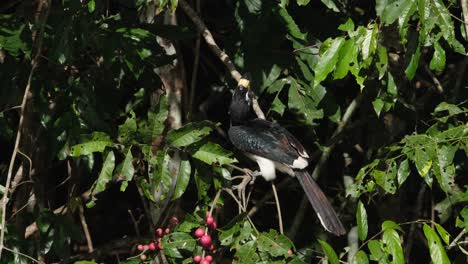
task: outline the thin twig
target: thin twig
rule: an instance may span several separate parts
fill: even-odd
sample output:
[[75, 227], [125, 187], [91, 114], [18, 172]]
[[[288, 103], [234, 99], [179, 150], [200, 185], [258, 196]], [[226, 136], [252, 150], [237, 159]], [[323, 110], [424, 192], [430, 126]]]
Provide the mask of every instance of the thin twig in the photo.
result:
[[[259, 201], [258, 201], [256, 205], [251, 208], [248, 213], [248, 216], [251, 217], [265, 204], [265, 202], [271, 199], [273, 195], [271, 192], [269, 192]], [[279, 190], [283, 188], [289, 184], [294, 178], [292, 177], [287, 177], [278, 185], [277, 189]]]
[[424, 64], [424, 68], [426, 72], [431, 78], [433, 82], [438, 93], [441, 94], [445, 91], [444, 90], [441, 83], [435, 75], [430, 69], [428, 65], [426, 64]]
[[449, 250], [456, 246], [458, 241], [466, 234], [466, 232], [464, 228], [455, 238], [450, 244], [448, 247], [448, 251]]
[[[43, 0], [41, 2], [45, 9], [43, 12], [43, 16], [38, 21], [40, 24], [39, 33], [39, 37], [35, 40], [37, 40], [37, 48], [35, 56], [31, 61], [31, 69], [29, 74], [22, 101], [21, 105], [20, 116], [16, 138], [14, 147], [9, 166], [7, 176], [5, 187], [5, 191], [2, 200], [2, 217], [0, 236], [0, 260], [3, 252], [4, 244], [6, 221], [6, 214], [8, 199], [9, 190], [10, 186], [13, 169], [15, 163], [16, 157], [18, 153], [20, 141], [22, 134], [21, 132], [23, 125], [25, 113], [25, 107], [30, 94], [30, 89], [32, 81], [33, 75], [38, 64], [39, 57], [42, 51], [43, 38], [46, 21], [48, 17], [49, 11], [50, 0]], [[36, 35], [37, 31], [33, 31], [33, 35]]]
[[84, 214], [84, 209], [82, 203], [79, 203], [79, 214], [80, 220], [85, 236], [87, 243], [88, 248], [88, 252], [90, 253], [94, 251], [94, 249], [91, 237], [89, 230]]
[[278, 215], [279, 229], [281, 234], [284, 234], [284, 232], [282, 218], [281, 208], [275, 185], [272, 181], [271, 184], [271, 185], [275, 200], [276, 206], [277, 211]]
[[138, 224], [139, 221], [137, 221], [133, 214], [131, 210], [129, 208], [128, 212], [132, 221], [132, 224], [133, 222], [135, 232], [138, 238], [140, 237], [140, 233], [139, 229]]
[[29, 259], [35, 262], [36, 263], [42, 263], [40, 264], [44, 263], [26, 254], [20, 252], [16, 250], [14, 250], [4, 246], [3, 249], [4, 249], [13, 253], [16, 254], [20, 255]]

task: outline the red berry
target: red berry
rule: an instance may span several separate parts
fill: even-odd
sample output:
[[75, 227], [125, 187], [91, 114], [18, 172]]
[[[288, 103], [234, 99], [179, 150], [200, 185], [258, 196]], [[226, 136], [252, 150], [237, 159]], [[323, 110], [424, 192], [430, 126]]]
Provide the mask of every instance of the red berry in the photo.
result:
[[144, 246], [142, 244], [138, 244], [137, 247], [137, 248], [139, 251], [143, 251], [144, 250]]
[[149, 250], [149, 245], [143, 245], [143, 251], [145, 251]]
[[197, 228], [194, 233], [194, 236], [198, 238], [200, 238], [205, 235], [205, 231], [201, 228]]
[[217, 224], [215, 220], [210, 226], [209, 224], [209, 228], [213, 230], [216, 230], [217, 226]]
[[205, 259], [204, 259], [199, 263], [202, 264], [210, 264], [210, 262]]
[[150, 250], [153, 251], [157, 250], [157, 245], [153, 242], [148, 245]]
[[206, 255], [205, 258], [205, 260], [210, 262], [210, 264], [213, 260], [213, 257], [210, 255]]
[[290, 249], [286, 252], [290, 255], [294, 254], [293, 253], [292, 249]]
[[140, 255], [140, 260], [142, 261], [146, 261], [147, 260], [147, 256], [145, 254], [141, 254], [143, 255]]
[[212, 238], [208, 235], [203, 235], [200, 239], [200, 241], [201, 245], [205, 247], [209, 247], [210, 246], [212, 242]]
[[203, 258], [199, 255], [195, 255], [193, 258], [193, 260], [195, 263], [199, 263], [202, 259]]
[[209, 217], [211, 217], [211, 215], [209, 211], [206, 211], [205, 217], [206, 215], [205, 219]]
[[179, 224], [179, 220], [176, 216], [172, 216], [169, 221], [169, 222], [171, 226], [175, 226]]
[[210, 251], [214, 251], [215, 248], [213, 244], [211, 244], [209, 248]]
[[157, 237], [162, 237], [163, 236], [163, 232], [162, 228], [157, 228], [155, 232]]
[[206, 218], [206, 223], [208, 226], [213, 224], [214, 222], [214, 218], [210, 216]]
[[171, 231], [171, 229], [170, 228], [166, 228], [164, 231], [165, 234], [169, 234]]

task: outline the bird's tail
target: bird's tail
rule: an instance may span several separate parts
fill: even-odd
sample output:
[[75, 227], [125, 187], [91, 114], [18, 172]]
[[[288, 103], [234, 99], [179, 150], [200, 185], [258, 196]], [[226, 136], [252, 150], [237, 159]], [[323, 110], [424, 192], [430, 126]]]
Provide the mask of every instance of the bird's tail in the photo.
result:
[[304, 170], [297, 170], [295, 174], [306, 194], [322, 225], [326, 230], [338, 236], [343, 235], [347, 232], [327, 198], [318, 185], [308, 172]]

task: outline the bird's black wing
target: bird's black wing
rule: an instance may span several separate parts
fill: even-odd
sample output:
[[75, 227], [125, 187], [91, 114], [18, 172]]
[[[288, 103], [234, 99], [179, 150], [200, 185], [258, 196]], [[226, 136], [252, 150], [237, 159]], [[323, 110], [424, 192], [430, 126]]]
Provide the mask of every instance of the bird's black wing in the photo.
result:
[[255, 119], [245, 123], [244, 125], [234, 126], [230, 128], [228, 133], [231, 141], [238, 149], [253, 154], [278, 162], [285, 164], [292, 165], [294, 161], [300, 157], [309, 158], [304, 148], [296, 138], [285, 129], [277, 124], [261, 119]]

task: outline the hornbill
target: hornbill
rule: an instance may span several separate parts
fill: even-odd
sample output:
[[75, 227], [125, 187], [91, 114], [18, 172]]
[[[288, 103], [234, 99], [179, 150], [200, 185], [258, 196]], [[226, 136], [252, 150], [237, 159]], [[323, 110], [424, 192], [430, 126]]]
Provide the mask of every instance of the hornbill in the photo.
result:
[[323, 227], [328, 231], [336, 235], [344, 235], [346, 231], [333, 208], [324, 194], [318, 185], [306, 170], [309, 156], [300, 142], [289, 132], [284, 128], [277, 124], [263, 119], [254, 118], [252, 108], [252, 94], [249, 89], [250, 85], [249, 80], [242, 78], [234, 92], [230, 106], [230, 113], [231, 125], [228, 132], [229, 138], [235, 147], [243, 152], [249, 158], [257, 162], [260, 169], [260, 173], [266, 181], [271, 181], [275, 179], [277, 170], [297, 178], [307, 196], [309, 201], [316, 213]]

